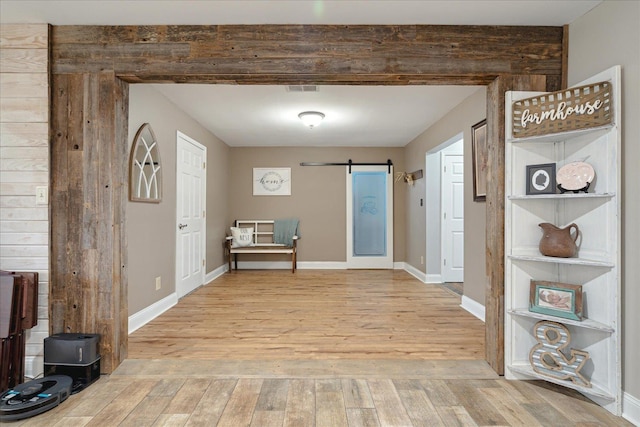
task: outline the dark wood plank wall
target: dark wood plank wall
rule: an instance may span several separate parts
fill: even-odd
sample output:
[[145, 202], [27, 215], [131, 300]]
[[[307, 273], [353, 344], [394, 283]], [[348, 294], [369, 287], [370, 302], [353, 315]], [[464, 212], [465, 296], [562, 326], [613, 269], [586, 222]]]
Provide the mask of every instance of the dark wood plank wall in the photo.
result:
[[487, 169], [492, 172], [487, 176], [486, 258], [487, 286], [485, 293], [485, 324], [494, 326], [485, 328], [485, 347], [486, 359], [495, 371], [501, 375], [504, 373], [504, 253], [504, 224], [505, 172], [505, 92], [511, 90], [522, 90], [545, 91], [547, 83], [545, 76], [521, 76], [505, 75], [497, 78], [487, 87], [487, 122], [494, 124], [488, 127], [488, 153], [487, 158], [488, 162]]
[[128, 118], [128, 84], [116, 78], [112, 70], [96, 73], [54, 75], [52, 80], [51, 159], [51, 258], [50, 325], [51, 332], [100, 333], [102, 337], [100, 350], [102, 372], [111, 372], [126, 356], [128, 327], [125, 220]]
[[[283, 25], [231, 26], [53, 26], [51, 41], [53, 83], [52, 114], [52, 201], [51, 332], [102, 332], [103, 372], [110, 373], [127, 355], [127, 335], [126, 231], [124, 213], [126, 198], [128, 83], [174, 82], [181, 83], [405, 85], [416, 84], [488, 85], [500, 76], [523, 75], [544, 76], [547, 91], [558, 89], [563, 79], [563, 27], [443, 26], [333, 26]], [[499, 371], [502, 349], [500, 316], [494, 317], [487, 324], [488, 338], [497, 342], [488, 357]], [[498, 307], [496, 301], [502, 302], [503, 275], [496, 269], [488, 271], [487, 307]], [[494, 233], [487, 251], [493, 261], [503, 253], [502, 230], [488, 219], [488, 230]], [[503, 205], [499, 191], [487, 195], [487, 218], [504, 217]], [[499, 113], [500, 92], [509, 85], [498, 84], [496, 96], [488, 96], [488, 107]], [[489, 135], [504, 134], [504, 122], [488, 122]], [[503, 159], [490, 173], [499, 181], [504, 172]], [[489, 144], [503, 144], [505, 140], [495, 139]]]

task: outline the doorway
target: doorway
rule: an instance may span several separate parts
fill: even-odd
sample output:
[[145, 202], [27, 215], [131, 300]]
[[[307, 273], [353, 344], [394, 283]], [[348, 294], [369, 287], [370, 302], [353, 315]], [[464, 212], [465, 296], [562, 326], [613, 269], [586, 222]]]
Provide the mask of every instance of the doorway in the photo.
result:
[[464, 281], [464, 184], [463, 179], [464, 159], [464, 151], [463, 134], [461, 133], [446, 141], [427, 153], [425, 159], [426, 181], [425, 185], [426, 215], [426, 283], [460, 282]]
[[[441, 241], [442, 247], [442, 274], [444, 282], [455, 282], [462, 283], [464, 279], [464, 158], [463, 153], [450, 153], [443, 150], [441, 154], [442, 172], [441, 199], [442, 237]], [[462, 146], [462, 139], [451, 147], [457, 148], [456, 144]]]
[[375, 166], [350, 166], [346, 172], [347, 200], [347, 243], [347, 268], [364, 268], [393, 269], [393, 166]]
[[205, 217], [206, 195], [206, 171], [205, 167], [206, 153], [206, 147], [178, 131], [177, 133], [176, 188], [178, 192], [176, 199], [176, 290], [179, 299], [204, 284], [206, 251], [206, 221]]
[[[83, 268], [82, 257], [62, 257], [60, 253], [81, 253], [88, 238], [98, 246], [103, 259], [88, 268], [93, 278], [81, 299], [88, 304], [97, 291], [110, 303], [97, 312], [74, 316], [62, 309], [52, 311], [51, 329], [58, 332], [65, 326], [82, 331], [86, 321], [107, 325], [103, 338], [103, 372], [110, 373], [126, 354], [127, 307], [123, 295], [127, 293], [126, 259], [125, 186], [110, 184], [120, 182], [125, 175], [122, 165], [126, 164], [127, 106], [128, 84], [164, 81], [206, 83], [226, 81], [249, 84], [281, 83], [410, 84], [488, 84], [487, 111], [489, 159], [486, 226], [489, 230], [487, 241], [487, 343], [487, 359], [500, 374], [503, 370], [502, 308], [504, 265], [504, 209], [500, 202], [504, 196], [504, 183], [499, 178], [504, 172], [504, 103], [502, 97], [506, 90], [554, 91], [565, 80], [566, 34], [562, 27], [530, 27], [528, 38], [518, 37], [522, 28], [500, 27], [478, 28], [477, 46], [469, 42], [469, 28], [451, 27], [446, 32], [426, 26], [367, 26], [358, 31], [351, 26], [290, 26], [285, 33], [280, 26], [258, 26], [247, 40], [247, 28], [241, 26], [201, 27], [174, 27], [169, 38], [166, 26], [130, 27], [126, 30], [107, 26], [58, 26], [51, 33], [50, 50], [55, 51], [50, 64], [52, 85], [51, 114], [50, 135], [61, 143], [51, 143], [52, 180], [60, 194], [52, 199], [50, 207], [52, 223], [62, 225], [51, 237], [51, 278], [50, 305], [64, 307], [65, 302], [75, 298], [74, 288], [65, 285], [64, 275], [73, 268]], [[237, 47], [234, 54], [228, 57], [228, 40], [237, 40], [254, 47], [256, 38], [265, 40], [275, 57], [249, 59], [236, 56], [246, 49]], [[101, 188], [110, 204], [89, 203], [93, 192], [73, 190], [67, 183], [67, 177], [81, 177], [76, 188]], [[415, 37], [417, 31], [426, 35], [435, 34], [449, 45], [436, 57], [426, 53], [432, 45], [432, 37]], [[292, 40], [302, 40], [309, 48], [335, 43], [335, 50], [312, 49], [303, 56], [294, 55]], [[82, 218], [76, 212], [99, 216], [107, 226], [97, 229], [83, 227]], [[87, 148], [98, 150], [101, 169], [88, 161], [67, 161], [69, 157], [95, 153]], [[214, 47], [186, 52], [176, 61], [176, 52], [189, 51], [190, 44]], [[151, 55], [139, 57], [140, 41], [144, 41]], [[382, 42], [382, 49], [362, 49], [362, 45]], [[102, 49], [90, 51], [95, 40], [103, 40]], [[550, 53], [550, 57], [538, 60], [541, 48]], [[80, 120], [79, 112], [98, 119]], [[112, 269], [113, 275], [98, 274], [108, 268]], [[487, 53], [478, 61], [478, 49]], [[276, 54], [284, 47], [290, 55]], [[85, 61], [89, 51], [94, 61]]]

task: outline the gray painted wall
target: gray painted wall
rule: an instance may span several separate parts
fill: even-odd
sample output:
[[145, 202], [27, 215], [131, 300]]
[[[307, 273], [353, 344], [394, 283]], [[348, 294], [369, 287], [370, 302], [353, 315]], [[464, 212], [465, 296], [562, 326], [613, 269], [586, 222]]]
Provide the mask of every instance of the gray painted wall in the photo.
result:
[[[130, 85], [129, 144], [131, 144], [139, 127], [146, 122], [150, 123], [158, 140], [163, 170], [163, 199], [160, 204], [133, 202], [127, 202], [127, 218], [129, 265], [129, 291], [128, 296], [129, 316], [175, 292], [176, 164], [176, 135], [178, 130], [207, 147], [207, 272], [212, 271], [224, 263], [221, 239], [224, 235], [229, 172], [228, 167], [229, 147], [204, 128], [149, 85]], [[155, 289], [155, 277], [161, 277], [162, 285], [160, 290]]]
[[[425, 168], [425, 154], [458, 134], [463, 132], [464, 146], [465, 177], [464, 218], [465, 237], [464, 266], [465, 274], [464, 295], [484, 306], [485, 284], [486, 284], [485, 251], [486, 244], [485, 237], [485, 202], [473, 202], [472, 156], [471, 143], [471, 126], [486, 118], [486, 90], [483, 86], [405, 147], [404, 155], [407, 171]], [[426, 241], [426, 208], [420, 206], [420, 198], [425, 198], [425, 179], [421, 179], [407, 190], [406, 208], [407, 212], [407, 253], [405, 261], [418, 270], [430, 274], [420, 262], [420, 257], [425, 255]]]
[[[404, 148], [278, 147], [258, 148], [232, 147], [230, 158], [231, 179], [230, 184], [228, 226], [236, 219], [276, 219], [294, 217], [300, 219], [300, 235], [298, 261], [346, 262], [346, 166], [300, 166], [300, 162], [346, 162], [350, 159], [356, 163], [368, 162], [383, 163], [391, 159], [396, 171], [404, 171]], [[254, 167], [291, 167], [291, 196], [252, 196], [252, 171]], [[394, 261], [399, 262], [405, 259], [405, 183], [394, 183]]]

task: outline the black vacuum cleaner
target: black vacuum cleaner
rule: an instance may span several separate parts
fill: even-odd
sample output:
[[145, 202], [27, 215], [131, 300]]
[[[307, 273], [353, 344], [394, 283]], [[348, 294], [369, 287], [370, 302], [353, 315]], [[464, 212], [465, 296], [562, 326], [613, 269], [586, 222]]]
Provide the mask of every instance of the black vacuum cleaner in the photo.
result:
[[24, 383], [4, 392], [0, 397], [0, 421], [12, 421], [30, 417], [47, 411], [57, 406], [66, 399], [71, 393], [71, 388], [74, 380], [71, 377], [63, 375], [55, 375], [41, 378]]
[[70, 395], [81, 391], [99, 378], [100, 374], [100, 356], [98, 352], [99, 334], [70, 334], [56, 334], [44, 339], [44, 377], [18, 385], [0, 394], [0, 421], [13, 421], [31, 417], [47, 411], [59, 405]]

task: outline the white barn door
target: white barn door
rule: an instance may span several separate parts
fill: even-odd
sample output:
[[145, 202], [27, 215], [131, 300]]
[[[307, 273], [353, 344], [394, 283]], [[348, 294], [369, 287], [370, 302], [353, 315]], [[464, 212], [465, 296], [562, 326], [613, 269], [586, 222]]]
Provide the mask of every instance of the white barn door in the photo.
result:
[[347, 170], [346, 178], [347, 190], [347, 268], [358, 268], [393, 269], [393, 166], [351, 166], [351, 173]]

